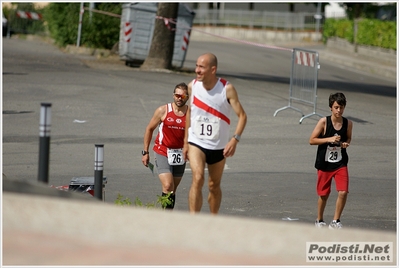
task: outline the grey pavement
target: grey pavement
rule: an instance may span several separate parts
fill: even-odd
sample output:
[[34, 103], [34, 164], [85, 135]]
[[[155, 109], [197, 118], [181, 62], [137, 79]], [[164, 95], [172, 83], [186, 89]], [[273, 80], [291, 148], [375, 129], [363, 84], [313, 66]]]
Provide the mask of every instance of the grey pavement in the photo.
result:
[[[321, 87], [318, 92], [318, 107], [320, 113], [329, 114], [327, 99], [332, 90], [331, 81], [347, 92], [348, 106], [345, 112], [355, 123], [354, 137], [350, 152], [350, 195], [343, 216], [347, 230], [337, 233], [320, 232], [313, 227], [316, 206], [314, 158], [316, 148], [308, 145], [307, 140], [316, 122], [316, 118], [306, 120], [299, 126], [299, 113], [287, 111], [272, 117], [275, 110], [287, 104], [289, 73], [279, 75], [290, 60], [288, 54], [265, 56], [275, 61], [275, 66], [267, 70], [269, 75], [262, 75], [262, 63], [256, 62], [256, 55], [248, 55], [253, 64], [236, 63], [238, 56], [230, 52], [242, 49], [192, 40], [186, 57], [185, 68], [190, 69], [199, 53], [205, 50], [213, 51], [222, 58], [220, 69], [238, 89], [241, 100], [249, 116], [249, 121], [235, 157], [228, 159], [223, 182], [223, 198], [220, 216], [210, 216], [205, 201], [201, 215], [187, 214], [187, 197], [190, 184], [190, 170], [187, 171], [178, 191], [176, 211], [169, 213], [138, 208], [119, 208], [112, 204], [118, 192], [133, 200], [138, 196], [144, 202], [152, 202], [159, 193], [159, 180], [139, 163], [144, 129], [154, 109], [169, 100], [173, 86], [181, 81], [190, 81], [194, 75], [189, 72], [145, 72], [125, 66], [117, 57], [99, 58], [88, 55], [61, 52], [54, 46], [33, 40], [3, 40], [3, 179], [3, 264], [16, 265], [86, 265], [161, 265], [310, 265], [305, 259], [305, 244], [310, 241], [393, 241], [396, 249], [396, 82], [361, 67], [366, 64], [374, 68], [380, 66], [396, 72], [395, 66], [335, 52], [320, 45], [303, 43], [279, 44], [288, 47], [305, 47], [319, 50], [322, 70], [342, 69], [342, 73], [333, 77], [321, 72]], [[108, 178], [105, 195], [105, 203], [49, 198], [56, 190], [36, 183], [38, 148], [38, 118], [41, 101], [53, 102], [52, 142], [51, 146], [50, 185], [67, 185], [72, 177], [93, 175], [94, 143], [105, 143], [105, 174]], [[358, 85], [348, 82], [344, 74], [355, 69], [356, 73], [351, 73], [368, 92], [350, 89]], [[331, 218], [335, 197], [333, 193], [325, 214]], [[36, 250], [35, 241], [41, 241], [40, 246], [45, 250]], [[171, 231], [164, 231], [163, 225], [172, 224]], [[168, 249], [171, 240], [175, 250]], [[18, 194], [30, 191], [35, 195]], [[76, 195], [65, 193], [74, 200]], [[16, 184], [23, 181], [24, 188]], [[343, 59], [346, 65], [336, 62]], [[253, 48], [254, 53], [264, 53]], [[311, 108], [303, 107], [306, 113]]]

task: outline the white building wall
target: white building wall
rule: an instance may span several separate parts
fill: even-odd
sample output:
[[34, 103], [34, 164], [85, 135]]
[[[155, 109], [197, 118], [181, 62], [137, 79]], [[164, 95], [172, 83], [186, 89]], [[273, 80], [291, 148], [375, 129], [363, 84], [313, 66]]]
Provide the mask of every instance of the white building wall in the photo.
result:
[[325, 8], [325, 17], [328, 18], [345, 18], [346, 16], [346, 12], [344, 8], [339, 5], [339, 3], [335, 2], [329, 2], [329, 5], [326, 5]]

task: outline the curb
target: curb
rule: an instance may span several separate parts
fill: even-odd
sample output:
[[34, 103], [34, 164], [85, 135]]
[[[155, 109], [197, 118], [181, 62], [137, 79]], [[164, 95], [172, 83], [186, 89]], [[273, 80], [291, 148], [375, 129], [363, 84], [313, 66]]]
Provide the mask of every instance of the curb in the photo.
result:
[[78, 47], [74, 45], [67, 45], [63, 51], [67, 53], [74, 54], [86, 55], [90, 56], [94, 56], [98, 58], [110, 57], [113, 53], [111, 53], [111, 50], [105, 49], [92, 48], [82, 47]]

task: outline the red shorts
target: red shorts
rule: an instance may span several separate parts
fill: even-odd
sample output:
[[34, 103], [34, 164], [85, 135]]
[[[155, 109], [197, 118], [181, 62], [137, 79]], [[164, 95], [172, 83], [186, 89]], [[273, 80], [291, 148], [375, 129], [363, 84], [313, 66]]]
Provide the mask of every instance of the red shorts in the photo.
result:
[[331, 187], [332, 179], [334, 178], [337, 192], [338, 191], [343, 191], [348, 192], [349, 183], [349, 179], [348, 170], [346, 166], [333, 171], [326, 171], [318, 170], [317, 173], [318, 178], [317, 179], [317, 192], [318, 196], [324, 196], [328, 195], [331, 191]]

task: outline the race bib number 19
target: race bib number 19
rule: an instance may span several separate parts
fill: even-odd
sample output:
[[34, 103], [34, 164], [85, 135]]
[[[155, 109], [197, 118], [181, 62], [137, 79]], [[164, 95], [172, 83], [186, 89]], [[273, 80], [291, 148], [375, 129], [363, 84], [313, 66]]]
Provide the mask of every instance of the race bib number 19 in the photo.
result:
[[169, 165], [182, 165], [186, 162], [183, 160], [183, 156], [182, 149], [167, 149], [167, 151], [168, 161]]
[[219, 138], [220, 118], [214, 117], [208, 118], [210, 117], [197, 116], [196, 120], [195, 118], [195, 123], [194, 132], [197, 137], [201, 139], [215, 140]]

